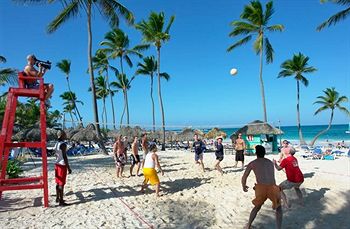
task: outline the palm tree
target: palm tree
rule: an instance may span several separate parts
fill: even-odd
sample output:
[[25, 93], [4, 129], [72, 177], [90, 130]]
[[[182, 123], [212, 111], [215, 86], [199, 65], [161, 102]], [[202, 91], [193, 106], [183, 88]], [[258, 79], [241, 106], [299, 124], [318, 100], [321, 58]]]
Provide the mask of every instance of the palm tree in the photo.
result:
[[300, 142], [300, 144], [304, 145], [306, 143], [303, 138], [300, 122], [300, 110], [299, 106], [300, 100], [300, 82], [305, 85], [303, 86], [308, 86], [309, 82], [304, 76], [304, 74], [308, 73], [312, 73], [318, 70], [312, 66], [308, 66], [309, 57], [303, 55], [303, 54], [299, 53], [298, 55], [294, 54], [293, 58], [288, 60], [287, 60], [281, 64], [281, 68], [284, 69], [279, 73], [278, 78], [283, 77], [295, 76], [294, 77], [297, 83], [297, 123]]
[[122, 30], [118, 29], [114, 29], [106, 34], [105, 36], [105, 40], [100, 43], [101, 46], [106, 46], [106, 48], [102, 49], [107, 53], [108, 53], [110, 58], [114, 59], [119, 58], [120, 60], [120, 66], [121, 74], [124, 74], [123, 61], [124, 59], [129, 66], [130, 67], [134, 66], [133, 65], [129, 55], [135, 55], [141, 58], [143, 56], [140, 52], [148, 48], [150, 46], [148, 45], [138, 45], [130, 49], [129, 48], [129, 44], [130, 42], [128, 37]]
[[136, 77], [133, 77], [129, 80], [125, 74], [120, 74], [116, 72], [117, 81], [111, 82], [111, 86], [116, 88], [122, 90], [124, 99], [124, 107], [120, 122], [120, 128], [122, 127], [122, 123], [125, 112], [126, 110], [127, 116], [127, 125], [129, 125], [129, 113], [128, 100], [128, 96], [127, 92], [130, 88], [131, 87], [131, 83], [134, 79]]
[[[0, 70], [0, 85], [3, 86], [7, 84], [11, 85], [15, 85], [18, 84], [17, 72], [18, 71], [12, 68], [3, 68], [1, 69]], [[0, 56], [0, 63], [6, 63], [6, 59], [4, 56]]]
[[[317, 27], [317, 31], [321, 31], [324, 28], [333, 25], [337, 24], [339, 21], [344, 20], [350, 15], [350, 0], [330, 0], [332, 2], [339, 5], [346, 7], [345, 9], [337, 13], [332, 16], [326, 21], [321, 24]], [[328, 0], [321, 0], [321, 2], [325, 2], [330, 1]]]
[[60, 96], [63, 101], [63, 105], [65, 105], [64, 110], [64, 112], [66, 112], [70, 114], [72, 121], [74, 121], [72, 115], [73, 113], [75, 116], [77, 121], [78, 119], [78, 122], [80, 117], [76, 112], [72, 112], [77, 110], [76, 107], [77, 103], [79, 103], [83, 105], [83, 102], [79, 100], [78, 101], [76, 95], [74, 92], [69, 91], [62, 93]]
[[322, 106], [321, 107], [317, 109], [314, 115], [316, 115], [321, 112], [329, 109], [331, 110], [331, 114], [328, 126], [326, 129], [319, 132], [310, 143], [310, 146], [313, 146], [316, 141], [320, 136], [328, 131], [331, 127], [333, 119], [335, 109], [338, 109], [348, 115], [349, 117], [350, 113], [348, 109], [340, 105], [342, 104], [340, 103], [348, 102], [348, 98], [345, 96], [339, 96], [339, 93], [335, 90], [334, 86], [333, 88], [327, 88], [327, 89], [322, 92], [324, 92], [324, 96], [319, 96], [316, 98], [320, 99], [313, 103], [315, 104], [319, 104]]
[[[109, 74], [108, 68], [110, 67], [109, 64], [108, 58], [104, 50], [100, 49], [96, 51], [96, 53], [92, 60], [93, 62], [93, 68], [95, 69], [99, 69], [98, 74], [102, 75], [104, 71], [105, 73], [106, 71], [106, 79], [107, 89], [111, 92], [109, 81]], [[112, 113], [113, 125], [114, 131], [116, 128], [115, 121], [115, 117], [114, 104], [113, 99], [114, 93], [109, 93], [111, 102], [112, 109]]]
[[[168, 25], [165, 27], [165, 16], [163, 12], [159, 13], [151, 12], [147, 22], [144, 20], [136, 25], [136, 29], [140, 30], [143, 36], [143, 41], [147, 43], [152, 43], [155, 45], [157, 52], [157, 65], [158, 87], [158, 94], [162, 117], [162, 131], [163, 133], [162, 150], [165, 150], [165, 119], [164, 110], [161, 92], [160, 69], [160, 53], [161, 47], [163, 42], [170, 40], [170, 35], [169, 33], [171, 26], [175, 19], [175, 16], [171, 16]], [[164, 26], [165, 30], [163, 32]]]
[[[157, 62], [154, 57], [155, 56], [151, 56], [143, 59], [143, 63], [139, 63], [138, 66], [139, 67], [136, 72], [136, 75], [146, 75], [150, 77], [150, 92], [152, 107], [153, 132], [155, 132], [155, 111], [153, 95], [153, 85], [154, 73], [156, 72], [157, 68]], [[166, 73], [162, 73], [159, 75], [168, 81], [170, 78], [170, 76]]]
[[[55, 65], [65, 74], [66, 78], [65, 76], [67, 83], [68, 89], [70, 93], [67, 95], [73, 95], [72, 91], [70, 86], [69, 77], [71, 70], [71, 61], [66, 59], [64, 59], [59, 62]], [[71, 98], [71, 100], [74, 104], [74, 108], [79, 118], [80, 125], [83, 125], [82, 120], [82, 118], [79, 111], [77, 105], [76, 107], [75, 101], [76, 99]]]
[[238, 47], [248, 42], [252, 39], [253, 35], [257, 36], [253, 44], [253, 48], [257, 55], [260, 55], [260, 72], [259, 76], [264, 118], [264, 122], [267, 122], [267, 116], [264, 85], [262, 74], [263, 62], [263, 54], [265, 51], [266, 60], [267, 64], [272, 63], [274, 51], [270, 42], [266, 35], [267, 32], [283, 31], [284, 26], [280, 24], [272, 25], [268, 25], [269, 22], [274, 12], [273, 6], [273, 2], [271, 1], [266, 4], [266, 9], [264, 13], [261, 3], [258, 1], [252, 1], [250, 4], [245, 6], [243, 12], [240, 16], [241, 20], [232, 21], [231, 25], [234, 27], [232, 31], [229, 35], [230, 37], [234, 37], [242, 35], [245, 37], [232, 44], [227, 50], [229, 52]]
[[[96, 11], [94, 12], [99, 12], [104, 18], [108, 20], [110, 25], [113, 27], [117, 27], [119, 24], [119, 15], [123, 16], [127, 21], [129, 23], [133, 23], [134, 17], [132, 13], [123, 5], [119, 1], [115, 0], [68, 0], [66, 1], [62, 1], [64, 8], [54, 20], [49, 24], [48, 28], [48, 32], [52, 33], [58, 29], [62, 24], [72, 17], [76, 17], [81, 14], [82, 10], [86, 14], [87, 18], [88, 44], [88, 65], [89, 71], [92, 96], [93, 109], [96, 129], [96, 133], [100, 140], [100, 144], [104, 153], [107, 153], [101, 139], [101, 137], [98, 116], [98, 111], [96, 97], [93, 67], [92, 66], [92, 26], [91, 22], [92, 14], [92, 8], [95, 7]], [[27, 0], [30, 2], [31, 0]]]
[[[96, 95], [97, 99], [102, 99], [103, 105], [102, 117], [104, 125], [104, 128], [107, 129], [107, 118], [106, 105], [105, 101], [107, 97], [110, 93], [114, 93], [108, 89], [109, 87], [106, 80], [103, 76], [99, 76], [95, 79], [96, 91]], [[103, 117], [104, 114], [104, 119]]]

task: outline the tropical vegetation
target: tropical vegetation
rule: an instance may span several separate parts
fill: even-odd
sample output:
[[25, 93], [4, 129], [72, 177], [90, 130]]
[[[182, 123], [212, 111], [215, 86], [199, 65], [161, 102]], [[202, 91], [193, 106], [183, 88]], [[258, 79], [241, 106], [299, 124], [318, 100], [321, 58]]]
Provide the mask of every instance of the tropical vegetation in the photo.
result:
[[253, 46], [255, 53], [260, 56], [260, 70], [259, 77], [263, 108], [264, 122], [268, 122], [267, 114], [265, 96], [264, 82], [262, 77], [263, 71], [263, 57], [265, 51], [266, 62], [268, 64], [273, 62], [274, 52], [273, 48], [267, 36], [267, 32], [284, 31], [284, 26], [280, 24], [270, 25], [269, 26], [269, 22], [274, 12], [273, 3], [272, 1], [267, 2], [264, 11], [260, 1], [252, 1], [250, 4], [245, 6], [243, 11], [240, 17], [243, 20], [236, 20], [231, 23], [233, 27], [232, 33], [231, 31], [229, 35], [231, 37], [244, 36], [243, 38], [237, 41], [232, 45], [228, 47], [227, 51], [230, 52], [235, 49], [247, 43], [251, 40], [253, 36], [256, 36]]
[[326, 27], [328, 27], [332, 25], [335, 25], [341, 21], [346, 19], [350, 14], [350, 0], [321, 0], [321, 2], [331, 2], [341, 6], [343, 6], [346, 8], [342, 10], [333, 15], [317, 27], [317, 31], [320, 31]]

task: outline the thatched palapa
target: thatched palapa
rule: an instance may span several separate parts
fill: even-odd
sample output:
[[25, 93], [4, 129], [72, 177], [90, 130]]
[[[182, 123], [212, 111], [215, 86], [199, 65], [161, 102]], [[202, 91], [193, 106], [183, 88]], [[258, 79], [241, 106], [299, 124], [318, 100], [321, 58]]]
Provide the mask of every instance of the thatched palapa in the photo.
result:
[[190, 128], [186, 128], [184, 129], [183, 129], [181, 133], [179, 133], [177, 137], [179, 139], [177, 140], [184, 141], [190, 141], [194, 139], [194, 135], [196, 134], [201, 137], [203, 137], [204, 133], [203, 132], [199, 130], [195, 130]]
[[227, 134], [223, 131], [218, 128], [216, 128], [216, 127], [212, 129], [204, 136], [209, 139], [213, 139], [217, 137], [219, 137], [226, 138], [227, 136]]
[[72, 136], [71, 140], [79, 142], [82, 141], [97, 141], [98, 139], [98, 137], [95, 130], [95, 126], [92, 124], [88, 124], [86, 128], [80, 130], [80, 131], [73, 135], [73, 138]]
[[[237, 133], [241, 133], [244, 135], [259, 135], [263, 134], [280, 135], [284, 133], [280, 130], [272, 126], [267, 123], [263, 122], [259, 120], [256, 120], [248, 124], [236, 131], [236, 135]], [[235, 136], [233, 135], [232, 135], [231, 138]]]

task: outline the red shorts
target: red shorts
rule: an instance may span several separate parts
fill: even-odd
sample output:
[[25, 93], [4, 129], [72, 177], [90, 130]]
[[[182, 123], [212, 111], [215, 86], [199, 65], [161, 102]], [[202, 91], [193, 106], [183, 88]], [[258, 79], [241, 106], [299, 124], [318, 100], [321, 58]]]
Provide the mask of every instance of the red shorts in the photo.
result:
[[55, 164], [55, 178], [56, 184], [57, 184], [61, 186], [65, 185], [66, 181], [67, 173], [67, 166], [65, 165]]

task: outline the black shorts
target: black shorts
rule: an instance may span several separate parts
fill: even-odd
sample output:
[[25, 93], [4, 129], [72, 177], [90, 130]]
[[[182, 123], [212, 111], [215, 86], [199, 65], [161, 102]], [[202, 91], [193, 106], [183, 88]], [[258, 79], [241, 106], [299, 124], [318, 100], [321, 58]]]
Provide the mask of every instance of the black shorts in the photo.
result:
[[235, 161], [240, 161], [244, 162], [244, 150], [237, 150], [235, 156]]
[[132, 161], [132, 165], [134, 165], [140, 162], [140, 156], [139, 155], [133, 156], [135, 155], [130, 155]]
[[221, 161], [223, 160], [224, 156], [222, 155], [216, 155], [216, 160]]

